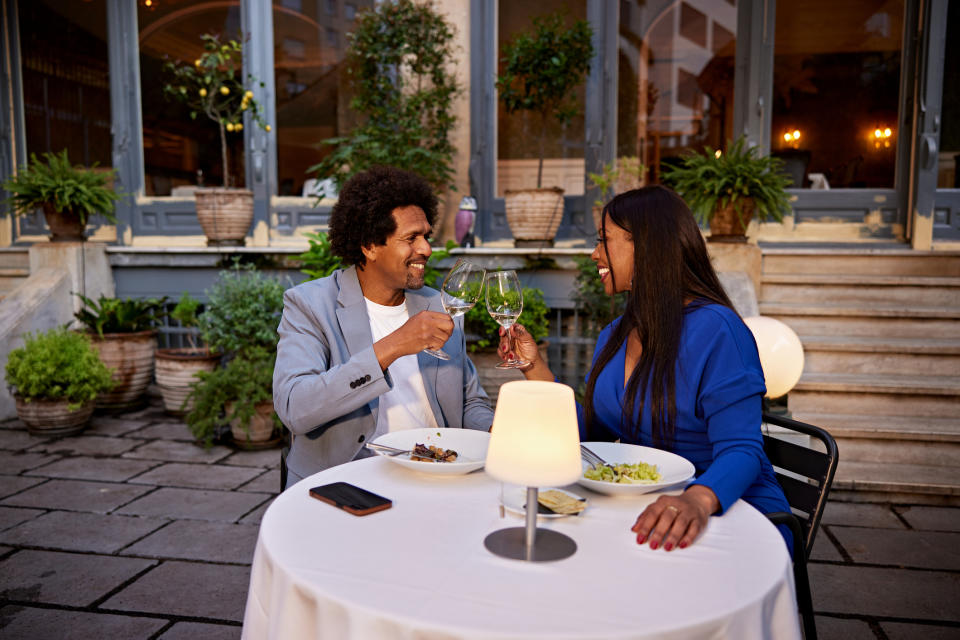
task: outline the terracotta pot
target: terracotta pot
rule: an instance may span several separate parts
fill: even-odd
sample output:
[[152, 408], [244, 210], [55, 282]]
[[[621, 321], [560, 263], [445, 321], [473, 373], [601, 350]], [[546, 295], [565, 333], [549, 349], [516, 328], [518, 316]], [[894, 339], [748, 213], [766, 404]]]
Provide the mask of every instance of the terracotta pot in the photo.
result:
[[[523, 373], [516, 369], [497, 369], [496, 365], [500, 363], [501, 359], [495, 350], [485, 350], [469, 353], [470, 358], [476, 367], [481, 385], [491, 400], [491, 406], [495, 408], [498, 397], [500, 386], [507, 382], [525, 379]], [[548, 350], [549, 342], [545, 341], [538, 345], [540, 356], [544, 362], [548, 362]]]
[[509, 190], [505, 192], [506, 216], [516, 247], [553, 247], [553, 240], [562, 219], [564, 204], [563, 198], [564, 190], [557, 187], [541, 189]]
[[45, 204], [43, 208], [45, 219], [51, 235], [50, 241], [55, 242], [70, 242], [85, 241], [84, 233], [86, 225], [82, 222], [79, 214], [72, 211], [67, 211], [57, 212], [51, 204]]
[[[272, 401], [260, 403], [255, 406], [255, 412], [249, 423], [245, 427], [237, 418], [229, 422], [234, 443], [243, 448], [261, 445], [270, 441], [274, 430], [273, 414], [274, 410]], [[229, 416], [232, 411], [232, 406], [228, 403], [225, 408]]]
[[106, 366], [114, 370], [112, 377], [116, 384], [112, 390], [99, 395], [96, 402], [96, 408], [114, 411], [127, 410], [143, 404], [142, 397], [153, 378], [156, 346], [156, 330], [141, 331], [143, 332], [104, 334], [103, 339], [94, 334], [89, 334], [92, 343]]
[[711, 232], [708, 240], [712, 242], [746, 242], [746, 230], [753, 215], [754, 205], [753, 199], [748, 198], [739, 200], [742, 206], [740, 215], [732, 203], [723, 208], [718, 207], [711, 219], [709, 224]]
[[63, 399], [52, 400], [36, 398], [28, 400], [16, 394], [15, 399], [18, 417], [27, 427], [30, 434], [38, 436], [65, 436], [77, 434], [85, 429], [94, 409], [94, 402], [90, 402], [76, 409], [69, 409], [67, 400]]
[[197, 380], [195, 374], [201, 371], [213, 372], [220, 360], [220, 355], [211, 355], [208, 349], [196, 349], [183, 348], [179, 349], [156, 349], [155, 376], [157, 385], [160, 390], [166, 412], [178, 416], [184, 416], [192, 407], [192, 403], [184, 406], [185, 401], [191, 390], [191, 384]]
[[218, 188], [200, 188], [195, 191], [197, 215], [208, 241], [208, 245], [223, 246], [242, 246], [253, 219], [253, 192], [246, 189]]

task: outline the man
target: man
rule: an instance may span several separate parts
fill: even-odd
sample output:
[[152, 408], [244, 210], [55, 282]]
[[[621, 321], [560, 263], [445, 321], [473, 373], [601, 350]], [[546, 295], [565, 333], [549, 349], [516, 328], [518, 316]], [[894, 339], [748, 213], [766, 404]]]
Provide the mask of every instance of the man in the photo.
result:
[[[302, 284], [286, 291], [273, 382], [275, 410], [282, 421], [295, 435], [287, 460], [287, 487], [322, 469], [369, 455], [363, 445], [381, 434], [400, 429], [426, 427], [461, 427], [488, 430], [494, 415], [466, 352], [463, 331], [442, 309], [439, 292], [424, 286], [424, 269], [431, 252], [429, 240], [437, 212], [437, 199], [428, 183], [414, 174], [390, 167], [378, 167], [356, 175], [345, 184], [331, 215], [329, 237], [332, 251], [349, 266], [328, 277]], [[442, 348], [452, 358], [445, 362], [421, 351], [425, 348]]]

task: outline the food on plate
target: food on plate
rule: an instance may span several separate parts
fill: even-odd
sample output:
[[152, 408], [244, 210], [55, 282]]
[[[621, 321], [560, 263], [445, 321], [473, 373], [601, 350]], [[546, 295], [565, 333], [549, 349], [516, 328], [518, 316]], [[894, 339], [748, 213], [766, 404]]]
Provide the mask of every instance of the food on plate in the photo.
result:
[[414, 461], [433, 462], [455, 462], [458, 456], [456, 451], [449, 449], [445, 449], [431, 445], [429, 446], [419, 443], [417, 443], [412, 451], [409, 458]]
[[552, 511], [559, 514], [577, 514], [584, 510], [587, 505], [587, 501], [583, 499], [578, 499], [562, 491], [554, 490], [548, 490], [539, 493], [538, 498], [538, 502]]
[[652, 484], [660, 481], [663, 478], [656, 465], [639, 462], [634, 464], [622, 463], [610, 465], [600, 465], [589, 468], [583, 473], [584, 477], [591, 480], [623, 484]]

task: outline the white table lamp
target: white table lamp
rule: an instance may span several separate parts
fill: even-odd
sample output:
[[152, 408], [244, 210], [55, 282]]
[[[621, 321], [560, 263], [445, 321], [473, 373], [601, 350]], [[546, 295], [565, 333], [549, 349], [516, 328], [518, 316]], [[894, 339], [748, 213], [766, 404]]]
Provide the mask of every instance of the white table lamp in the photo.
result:
[[799, 382], [804, 366], [804, 355], [802, 343], [795, 332], [786, 324], [776, 319], [762, 316], [744, 317], [744, 322], [755, 336], [767, 389], [766, 398], [777, 398], [786, 394]]
[[527, 486], [526, 526], [502, 529], [489, 534], [484, 541], [486, 548], [493, 553], [508, 558], [530, 561], [546, 561], [566, 558], [576, 552], [576, 543], [567, 536], [552, 530], [536, 528], [538, 487], [569, 484], [577, 479], [582, 472], [575, 401], [572, 388], [559, 383], [535, 381], [512, 381], [501, 386], [498, 399], [485, 466], [485, 472], [500, 481]]

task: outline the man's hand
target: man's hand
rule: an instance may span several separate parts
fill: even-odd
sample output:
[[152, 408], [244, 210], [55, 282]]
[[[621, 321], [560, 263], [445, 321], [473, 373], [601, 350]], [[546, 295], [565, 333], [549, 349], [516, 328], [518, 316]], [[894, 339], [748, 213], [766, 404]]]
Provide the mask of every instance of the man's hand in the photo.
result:
[[408, 319], [405, 324], [373, 345], [374, 351], [377, 356], [381, 369], [385, 371], [390, 364], [400, 357], [417, 353], [427, 348], [438, 349], [451, 337], [454, 327], [454, 322], [448, 314], [430, 311], [422, 311]]

